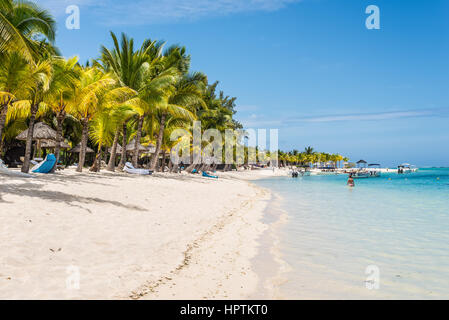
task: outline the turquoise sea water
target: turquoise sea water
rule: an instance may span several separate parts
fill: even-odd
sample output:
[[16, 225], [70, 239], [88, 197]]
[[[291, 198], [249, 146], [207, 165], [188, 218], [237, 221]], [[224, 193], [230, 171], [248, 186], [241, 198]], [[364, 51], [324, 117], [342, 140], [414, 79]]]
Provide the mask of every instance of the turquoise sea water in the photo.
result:
[[[449, 169], [421, 169], [417, 172], [409, 174], [383, 173], [380, 178], [360, 179], [355, 181], [355, 188], [346, 187], [347, 175], [314, 176], [298, 178], [283, 177], [260, 180], [257, 184], [273, 191], [282, 198], [272, 209], [279, 207], [288, 213], [288, 220], [278, 232], [280, 237], [279, 249], [283, 259], [289, 266], [289, 270], [283, 274], [284, 281], [279, 288], [282, 296], [286, 298], [375, 299], [391, 299], [395, 298], [410, 299], [449, 299]], [[377, 283], [380, 287], [369, 290], [366, 285]]]

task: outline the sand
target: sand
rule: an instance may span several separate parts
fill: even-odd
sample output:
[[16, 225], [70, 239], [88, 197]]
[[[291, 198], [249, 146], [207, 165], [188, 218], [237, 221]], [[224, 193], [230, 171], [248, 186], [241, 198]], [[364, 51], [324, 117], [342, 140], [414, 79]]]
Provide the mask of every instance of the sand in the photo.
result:
[[39, 175], [32, 179], [0, 175], [0, 299], [244, 299], [256, 295], [260, 287], [259, 275], [254, 271], [253, 258], [257, 255], [260, 235], [268, 228], [261, 220], [270, 195], [268, 191], [255, 186], [244, 180], [275, 174], [269, 171], [228, 173], [221, 173], [218, 180], [192, 175], [157, 174], [150, 177], [133, 176], [121, 173], [77, 173], [73, 170], [67, 169], [52, 175]]

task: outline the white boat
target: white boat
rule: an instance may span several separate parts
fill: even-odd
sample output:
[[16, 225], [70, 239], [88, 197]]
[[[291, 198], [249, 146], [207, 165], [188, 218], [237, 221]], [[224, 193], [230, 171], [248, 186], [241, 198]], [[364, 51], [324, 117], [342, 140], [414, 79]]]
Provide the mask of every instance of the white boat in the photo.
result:
[[398, 174], [407, 174], [411, 173], [419, 171], [417, 170], [419, 169], [415, 166], [407, 163], [404, 163], [398, 166]]
[[366, 178], [373, 178], [380, 177], [381, 175], [381, 171], [380, 164], [370, 164], [366, 167], [368, 168], [363, 168], [356, 171], [352, 174], [352, 177], [355, 179]]
[[355, 171], [357, 172], [352, 173], [352, 177], [355, 179], [368, 178], [373, 178], [380, 177], [381, 175], [380, 171], [363, 169], [364, 170]]

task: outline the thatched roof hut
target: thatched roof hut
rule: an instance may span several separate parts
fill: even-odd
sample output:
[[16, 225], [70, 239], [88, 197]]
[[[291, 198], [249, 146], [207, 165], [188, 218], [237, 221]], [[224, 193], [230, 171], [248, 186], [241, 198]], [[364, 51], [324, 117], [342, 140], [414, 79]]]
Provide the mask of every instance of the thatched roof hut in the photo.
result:
[[[81, 143], [78, 144], [78, 145], [69, 151], [69, 152], [74, 153], [80, 153], [81, 149]], [[86, 153], [93, 153], [96, 152], [92, 149], [88, 147], [86, 147]]]
[[[49, 126], [43, 122], [39, 122], [34, 125], [33, 139], [31, 140], [56, 140], [57, 136], [57, 132]], [[21, 140], [26, 140], [28, 135], [28, 129], [26, 129], [26, 130], [20, 133], [16, 138], [16, 139]]]

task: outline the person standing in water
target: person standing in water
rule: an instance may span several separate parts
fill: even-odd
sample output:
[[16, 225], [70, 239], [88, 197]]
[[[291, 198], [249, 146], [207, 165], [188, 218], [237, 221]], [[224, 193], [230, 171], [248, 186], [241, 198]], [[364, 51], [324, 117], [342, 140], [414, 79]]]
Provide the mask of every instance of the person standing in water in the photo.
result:
[[350, 187], [354, 187], [355, 185], [354, 178], [353, 180], [352, 174], [349, 174], [349, 179], [348, 177], [347, 185]]

